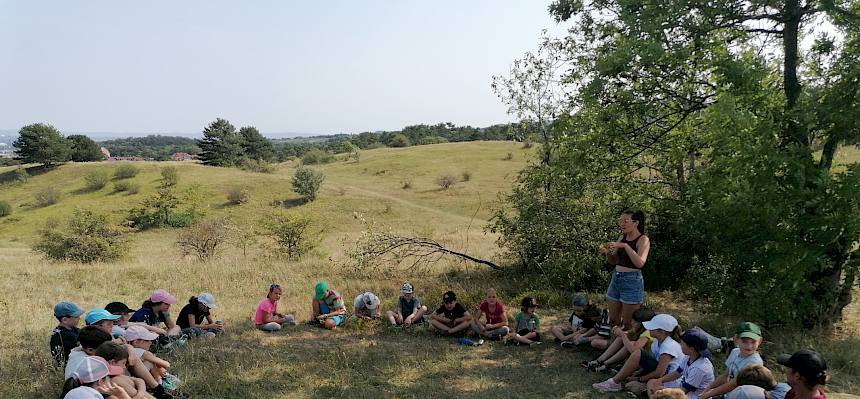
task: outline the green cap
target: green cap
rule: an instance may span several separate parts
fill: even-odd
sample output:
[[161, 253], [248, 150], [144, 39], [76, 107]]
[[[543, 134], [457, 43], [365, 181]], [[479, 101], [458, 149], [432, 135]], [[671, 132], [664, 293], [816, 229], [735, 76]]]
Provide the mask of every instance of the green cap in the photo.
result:
[[735, 329], [735, 336], [738, 338], [743, 338], [762, 339], [762, 332], [759, 326], [753, 323], [749, 322], [742, 322], [737, 325]]
[[322, 299], [325, 294], [329, 289], [329, 284], [325, 281], [321, 281], [316, 284], [315, 289], [315, 299], [318, 300]]

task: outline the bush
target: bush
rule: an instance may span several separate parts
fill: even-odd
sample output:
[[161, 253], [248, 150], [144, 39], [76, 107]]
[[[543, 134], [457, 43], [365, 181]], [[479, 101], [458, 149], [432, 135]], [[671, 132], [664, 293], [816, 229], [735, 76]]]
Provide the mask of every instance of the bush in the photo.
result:
[[0, 201], [0, 217], [4, 217], [10, 215], [12, 212], [12, 206], [6, 201]]
[[383, 148], [387, 148], [387, 146], [383, 143], [378, 142], [374, 142], [366, 146], [366, 150], [378, 149]]
[[26, 183], [29, 180], [30, 176], [26, 169], [20, 167], [15, 169], [14, 174], [14, 178], [13, 180], [15, 183], [22, 184]]
[[316, 239], [311, 234], [309, 230], [310, 224], [310, 219], [302, 215], [286, 213], [277, 213], [268, 218], [260, 222], [262, 223], [264, 234], [274, 241], [276, 250], [280, 253], [287, 255], [289, 259], [299, 258], [313, 249], [316, 245]]
[[96, 191], [102, 189], [110, 180], [110, 179], [107, 173], [101, 170], [90, 171], [84, 178], [85, 182], [85, 189], [89, 191]]
[[443, 137], [439, 136], [428, 136], [419, 140], [419, 144], [424, 145], [447, 143], [449, 142], [449, 140]]
[[335, 160], [334, 156], [321, 149], [315, 148], [307, 152], [302, 156], [302, 163], [307, 165], [316, 164], [323, 164], [332, 162]]
[[115, 260], [123, 256], [127, 251], [127, 244], [122, 230], [118, 227], [111, 225], [106, 215], [98, 214], [90, 210], [76, 209], [69, 221], [67, 229], [59, 229], [55, 222], [49, 222], [42, 232], [40, 241], [34, 246], [34, 250], [41, 252], [51, 259], [58, 260], [67, 260], [84, 263]]
[[402, 189], [411, 189], [412, 187], [412, 180], [410, 179], [406, 179], [402, 181]]
[[324, 179], [323, 173], [304, 166], [297, 168], [292, 180], [292, 186], [294, 191], [302, 196], [306, 201], [310, 202], [315, 200]]
[[232, 205], [240, 205], [248, 202], [250, 198], [250, 192], [245, 188], [235, 187], [228, 190], [226, 195], [228, 203]]
[[167, 166], [162, 168], [160, 172], [161, 176], [161, 185], [164, 187], [168, 187], [175, 186], [178, 182], [179, 178], [177, 169], [173, 166]]
[[268, 162], [260, 160], [244, 158], [239, 165], [240, 169], [252, 172], [263, 173], [273, 173], [274, 169], [273, 165]]
[[221, 218], [203, 220], [179, 232], [176, 243], [184, 256], [195, 255], [199, 261], [205, 262], [215, 256], [218, 248], [228, 241], [231, 223], [227, 219]]
[[467, 171], [463, 171], [465, 172], [462, 172], [461, 180], [464, 182], [466, 182], [470, 181], [472, 176], [471, 172]]
[[129, 164], [123, 164], [118, 166], [114, 174], [114, 178], [118, 180], [132, 178], [136, 176], [139, 172], [139, 168], [133, 165]]
[[170, 187], [161, 187], [154, 196], [146, 199], [137, 207], [131, 209], [127, 219], [131, 227], [142, 229], [165, 227], [188, 227], [202, 216], [203, 212], [199, 207], [197, 194], [193, 188], [188, 190], [183, 198], [179, 198]]
[[446, 174], [438, 177], [436, 182], [441, 188], [446, 189], [447, 189], [457, 183], [457, 179], [454, 175], [450, 174]]
[[44, 207], [49, 206], [55, 204], [60, 200], [61, 196], [61, 192], [57, 188], [53, 187], [49, 187], [39, 191], [35, 195], [35, 205], [38, 207]]
[[137, 194], [140, 189], [140, 184], [136, 182], [132, 181], [118, 181], [114, 183], [114, 192], [126, 192], [129, 194]]
[[513, 158], [513, 153], [509, 152], [508, 152], [506, 156], [502, 159], [505, 160], [512, 160]]
[[412, 145], [408, 137], [403, 134], [398, 133], [392, 136], [388, 144], [389, 146], [394, 147], [407, 147]]
[[530, 140], [524, 140], [521, 148], [524, 149], [529, 149], [533, 147], [533, 142]]

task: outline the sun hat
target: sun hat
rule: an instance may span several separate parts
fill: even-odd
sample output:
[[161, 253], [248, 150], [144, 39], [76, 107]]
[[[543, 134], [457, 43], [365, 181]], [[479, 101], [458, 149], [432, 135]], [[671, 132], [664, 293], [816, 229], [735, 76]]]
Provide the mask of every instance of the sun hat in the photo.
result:
[[725, 395], [725, 399], [766, 399], [766, 393], [765, 389], [754, 385], [743, 385], [736, 388], [730, 392]]
[[77, 317], [81, 316], [85, 312], [80, 307], [73, 303], [68, 301], [64, 301], [59, 303], [54, 306], [54, 313], [55, 317]]
[[456, 295], [457, 294], [452, 291], [448, 291], [444, 293], [442, 298], [444, 303], [450, 303], [456, 301], [457, 297]]
[[572, 302], [572, 306], [581, 307], [582, 307], [586, 306], [588, 302], [588, 298], [584, 295], [580, 294], [578, 294], [573, 297]]
[[209, 308], [209, 309], [213, 309], [217, 308], [217, 305], [216, 305], [214, 296], [210, 293], [205, 292], [200, 294], [197, 297], [198, 302], [203, 304]]
[[707, 333], [703, 330], [697, 327], [686, 330], [682, 335], [681, 340], [687, 345], [694, 349], [703, 357], [712, 357], [708, 347], [709, 342]]
[[534, 307], [539, 307], [539, 305], [536, 300], [535, 298], [529, 297], [525, 297], [521, 302], [521, 307], [525, 308]]
[[150, 301], [154, 303], [162, 303], [173, 304], [177, 301], [176, 298], [163, 289], [159, 289], [154, 291], [150, 297]]
[[826, 362], [820, 354], [814, 351], [805, 349], [791, 354], [782, 354], [777, 357], [777, 362], [782, 365], [790, 368], [802, 376], [806, 378], [809, 383], [823, 384], [825, 379], [823, 377], [828, 368]]
[[111, 364], [101, 357], [97, 356], [87, 356], [79, 363], [77, 368], [72, 373], [72, 378], [78, 380], [83, 384], [87, 384], [95, 382], [109, 376], [121, 375], [123, 372], [123, 368]]
[[116, 320], [120, 318], [120, 316], [109, 313], [107, 310], [100, 308], [90, 309], [86, 314], [85, 319], [85, 323], [88, 325], [92, 325], [100, 321], [105, 320]]
[[404, 282], [402, 286], [401, 287], [400, 292], [406, 294], [413, 293], [413, 286], [408, 282]]
[[112, 302], [107, 304], [104, 309], [113, 314], [121, 314], [132, 313], [136, 310], [131, 309], [125, 304], [121, 302]]
[[369, 292], [365, 292], [363, 296], [362, 300], [366, 308], [370, 310], [374, 310], [378, 308], [380, 304], [380, 299], [374, 294]]
[[157, 339], [159, 335], [146, 329], [145, 327], [138, 325], [132, 325], [125, 330], [124, 337], [126, 341], [143, 340], [152, 341]]
[[742, 322], [737, 325], [735, 329], [735, 336], [739, 338], [743, 338], [762, 339], [762, 332], [759, 326], [754, 323], [750, 322]]
[[645, 329], [650, 330], [662, 330], [668, 332], [673, 331], [678, 325], [677, 320], [672, 316], [668, 314], [657, 314], [651, 320], [642, 323]]
[[315, 289], [315, 299], [318, 300], [322, 299], [327, 291], [330, 289], [329, 284], [325, 281], [321, 281], [316, 284]]

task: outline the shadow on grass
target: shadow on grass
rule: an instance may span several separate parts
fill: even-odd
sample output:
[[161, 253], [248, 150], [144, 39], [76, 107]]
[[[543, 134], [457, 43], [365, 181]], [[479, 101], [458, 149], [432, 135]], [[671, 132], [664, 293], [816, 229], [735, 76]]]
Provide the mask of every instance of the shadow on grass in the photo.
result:
[[[49, 166], [45, 165], [38, 165], [25, 168], [24, 169], [27, 173], [29, 177], [33, 177], [44, 174], [57, 169], [59, 165], [53, 165]], [[0, 174], [0, 184], [14, 183], [18, 181], [18, 174], [17, 170], [20, 168], [16, 168]]]
[[306, 204], [308, 202], [303, 198], [293, 198], [291, 199], [279, 199], [272, 201], [271, 205], [274, 207], [288, 209]]

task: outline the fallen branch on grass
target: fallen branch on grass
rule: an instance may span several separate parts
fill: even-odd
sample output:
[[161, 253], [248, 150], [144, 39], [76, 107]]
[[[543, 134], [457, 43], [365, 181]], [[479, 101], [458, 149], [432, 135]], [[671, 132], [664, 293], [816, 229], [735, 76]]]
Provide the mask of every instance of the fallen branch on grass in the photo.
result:
[[503, 270], [500, 266], [490, 261], [474, 257], [470, 255], [444, 247], [443, 245], [432, 239], [415, 237], [400, 236], [389, 233], [377, 233], [373, 238], [370, 245], [365, 245], [363, 250], [359, 251], [358, 255], [363, 258], [380, 258], [390, 254], [400, 259], [411, 258], [415, 258], [416, 262], [412, 265], [429, 260], [430, 258], [434, 262], [439, 260], [443, 255], [451, 255], [480, 264], [488, 266], [496, 270]]

